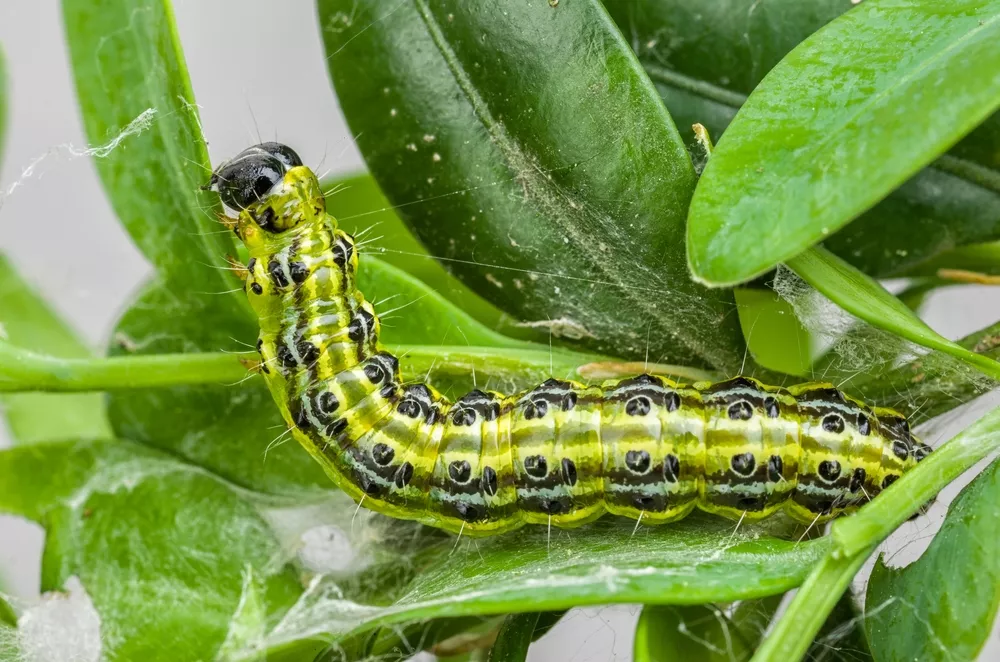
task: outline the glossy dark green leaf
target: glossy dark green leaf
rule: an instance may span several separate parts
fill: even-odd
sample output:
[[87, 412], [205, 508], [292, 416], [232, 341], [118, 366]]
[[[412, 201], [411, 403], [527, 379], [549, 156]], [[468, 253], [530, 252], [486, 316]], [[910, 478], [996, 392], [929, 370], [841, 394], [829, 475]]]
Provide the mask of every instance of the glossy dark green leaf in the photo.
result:
[[[443, 537], [404, 564], [393, 560], [387, 564], [397, 572], [411, 567], [414, 578], [397, 586], [389, 603], [351, 597], [349, 586], [331, 576], [313, 584], [285, 621], [293, 623], [268, 635], [266, 642], [272, 648], [326, 633], [336, 642], [345, 641], [382, 626], [435, 618], [507, 613], [615, 603], [686, 604], [747, 599], [779, 594], [798, 584], [828, 549], [828, 538], [800, 542], [769, 537], [764, 529], [743, 524], [735, 533], [731, 522], [698, 514], [667, 527], [637, 530], [632, 522], [610, 518], [579, 529], [549, 532], [543, 527], [531, 527], [512, 534], [473, 541]], [[403, 523], [392, 522], [398, 541], [409, 541]]]
[[[68, 435], [81, 438], [104, 438], [112, 436], [100, 394], [61, 394], [19, 393], [0, 396], [3, 413], [15, 443], [26, 444], [63, 439]], [[17, 346], [64, 358], [87, 357], [91, 352], [76, 337], [74, 333], [18, 275], [9, 261], [0, 254], [0, 343], [9, 342]], [[4, 366], [0, 364], [0, 377], [4, 372]]]
[[644, 608], [637, 626], [633, 658], [637, 662], [657, 662], [669, 660], [683, 660], [693, 662], [744, 662], [750, 658], [784, 596], [777, 595], [767, 598], [742, 602], [729, 614], [725, 608], [711, 605], [683, 606], [649, 606]]
[[625, 357], [714, 366], [734, 372], [743, 359], [743, 345], [730, 293], [707, 291], [690, 283], [683, 251], [684, 217], [695, 175], [673, 123], [628, 48], [597, 1], [510, 4], [502, 0], [395, 3], [380, 1], [319, 0], [320, 23], [330, 70], [343, 109], [371, 171], [399, 213], [434, 254], [449, 261], [454, 272], [474, 290], [523, 321], [570, 325], [587, 348]]
[[788, 262], [788, 266], [807, 282], [843, 309], [870, 324], [930, 349], [940, 351], [962, 360], [995, 380], [1000, 380], [1000, 363], [990, 358], [974, 352], [937, 334], [908, 307], [882, 287], [879, 283], [824, 249], [815, 247], [800, 254]]
[[917, 561], [902, 569], [889, 569], [881, 558], [876, 564], [868, 585], [865, 625], [873, 651], [879, 661], [975, 659], [990, 635], [1000, 602], [1000, 558], [997, 554], [1000, 538], [1000, 463], [995, 459], [991, 466], [968, 485], [950, 506], [947, 518], [928, 549]]
[[691, 204], [688, 229], [688, 252], [693, 272], [706, 281], [720, 286], [751, 279], [825, 238], [863, 212], [960, 139], [1000, 105], [1000, 52], [993, 46], [1000, 37], [1000, 2], [952, 3], [947, 8], [921, 0], [870, 0], [848, 12], [798, 46], [769, 73], [738, 113], [706, 167]]
[[[254, 506], [225, 483], [200, 469], [128, 442], [93, 443], [71, 442], [18, 448], [0, 452], [0, 510], [35, 520], [47, 529], [42, 571], [42, 591], [58, 591], [72, 575], [78, 578], [100, 616], [104, 656], [110, 659], [149, 660], [212, 659], [224, 640], [236, 638], [243, 647], [253, 640], [254, 631], [265, 632], [302, 592], [296, 574], [281, 561], [281, 551], [274, 536]], [[240, 620], [249, 611], [245, 598], [255, 591], [263, 606], [252, 621]]]

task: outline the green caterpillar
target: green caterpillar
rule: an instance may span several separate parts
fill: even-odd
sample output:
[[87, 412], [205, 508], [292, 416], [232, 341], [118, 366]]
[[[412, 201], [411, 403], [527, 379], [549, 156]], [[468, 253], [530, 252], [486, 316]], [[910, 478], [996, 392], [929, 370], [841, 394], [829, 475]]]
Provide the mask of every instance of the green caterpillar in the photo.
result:
[[260, 321], [260, 369], [295, 438], [318, 460], [338, 487], [372, 510], [465, 534], [488, 535], [510, 531], [530, 522], [573, 528], [609, 512], [653, 525], [678, 520], [697, 508], [735, 519], [760, 520], [780, 510], [807, 524], [856, 510], [925, 457], [931, 449], [911, 436], [906, 420], [893, 410], [869, 407], [826, 384], [805, 384], [786, 389], [765, 386], [750, 377], [686, 386], [649, 374], [595, 386], [551, 379], [528, 391], [511, 395], [475, 390], [451, 403], [426, 384], [401, 382], [397, 359], [379, 346], [380, 320], [354, 284], [357, 258], [354, 242], [328, 213], [318, 180], [291, 149], [275, 142], [249, 148], [216, 170], [208, 187], [219, 193], [231, 226], [247, 247], [246, 290]]

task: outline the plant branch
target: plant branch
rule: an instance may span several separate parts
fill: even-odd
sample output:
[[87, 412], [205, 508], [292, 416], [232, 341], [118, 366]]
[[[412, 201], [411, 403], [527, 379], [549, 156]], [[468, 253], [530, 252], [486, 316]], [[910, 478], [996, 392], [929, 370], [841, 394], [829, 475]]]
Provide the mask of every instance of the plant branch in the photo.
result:
[[[258, 361], [257, 353], [206, 353], [139, 355], [93, 358], [66, 359], [39, 354], [0, 341], [0, 392], [25, 392], [30, 391], [63, 392], [100, 391], [201, 384], [233, 384], [247, 377], [246, 363]], [[423, 378], [427, 374], [445, 377], [463, 377], [474, 371], [489, 377], [514, 380], [529, 375], [577, 375], [578, 367], [598, 361], [607, 361], [607, 357], [558, 349], [518, 349], [487, 347], [402, 345], [393, 348], [400, 360], [404, 374]]]
[[248, 369], [239, 362], [244, 354], [204, 353], [121, 356], [102, 358], [60, 358], [36, 353], [0, 341], [0, 392], [18, 392], [33, 391], [66, 392], [97, 391], [169, 386], [187, 384], [232, 383], [244, 378]]

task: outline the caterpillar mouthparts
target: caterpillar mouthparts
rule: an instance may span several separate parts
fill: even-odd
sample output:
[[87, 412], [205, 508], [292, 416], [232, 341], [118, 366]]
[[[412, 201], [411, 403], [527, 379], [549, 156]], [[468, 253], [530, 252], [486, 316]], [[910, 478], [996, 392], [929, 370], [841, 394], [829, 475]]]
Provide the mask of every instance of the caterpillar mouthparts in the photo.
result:
[[679, 520], [696, 508], [734, 519], [760, 520], [781, 510], [802, 523], [820, 522], [857, 509], [926, 457], [931, 449], [912, 436], [905, 418], [893, 410], [870, 407], [827, 384], [810, 383], [788, 388], [770, 387], [746, 376], [687, 386], [648, 373], [596, 386], [551, 379], [528, 391], [508, 395], [476, 389], [451, 403], [427, 384], [402, 382], [397, 359], [379, 345], [380, 322], [356, 284], [357, 255], [353, 238], [328, 214], [319, 181], [291, 148], [274, 142], [252, 146], [215, 170], [208, 187], [219, 194], [231, 226], [249, 250], [245, 290], [261, 324], [258, 348], [263, 376], [295, 438], [320, 463], [337, 486], [373, 511], [471, 535], [498, 534], [531, 523], [573, 528], [609, 512], [653, 525]]

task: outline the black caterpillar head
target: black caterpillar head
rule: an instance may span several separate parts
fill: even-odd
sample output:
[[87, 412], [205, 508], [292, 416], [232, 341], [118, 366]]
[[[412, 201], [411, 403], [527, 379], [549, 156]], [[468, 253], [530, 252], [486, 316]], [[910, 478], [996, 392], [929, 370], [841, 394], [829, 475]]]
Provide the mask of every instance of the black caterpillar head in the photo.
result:
[[[285, 230], [304, 220], [309, 212], [316, 214], [325, 212], [325, 202], [318, 181], [312, 171], [304, 167], [298, 155], [290, 147], [274, 142], [266, 142], [246, 149], [217, 168], [205, 188], [218, 193], [228, 216], [242, 221], [249, 220], [264, 230], [273, 233]], [[237, 222], [237, 233], [244, 237]]]

